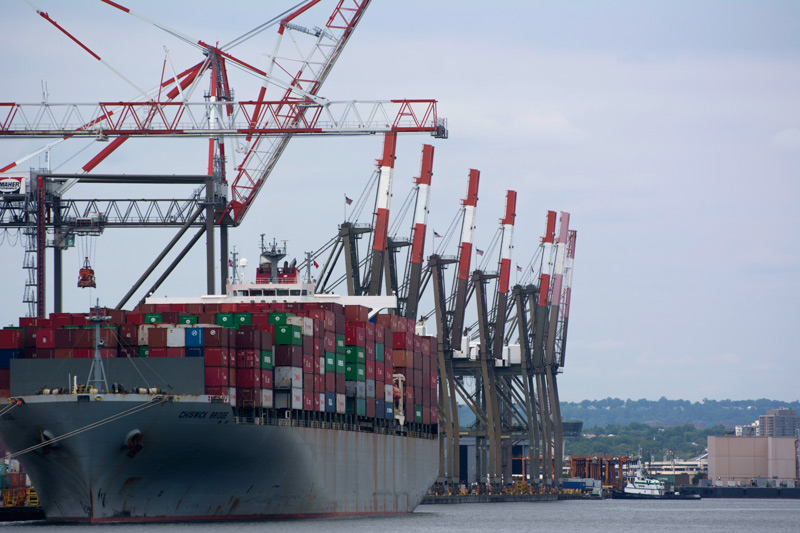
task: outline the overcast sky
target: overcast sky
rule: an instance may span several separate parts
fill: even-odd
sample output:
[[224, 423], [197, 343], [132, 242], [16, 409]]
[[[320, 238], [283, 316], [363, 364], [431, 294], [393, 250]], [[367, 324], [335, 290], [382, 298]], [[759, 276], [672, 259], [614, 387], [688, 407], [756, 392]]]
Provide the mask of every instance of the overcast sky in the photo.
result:
[[[412, 134], [399, 138], [393, 206], [401, 204], [419, 170], [421, 144], [432, 143], [436, 147], [429, 227], [442, 234], [456, 214], [470, 167], [482, 170], [476, 246], [487, 247], [502, 216], [506, 189], [518, 190], [514, 262], [525, 265], [537, 250], [547, 209], [571, 212], [571, 226], [578, 232], [566, 368], [558, 383], [562, 400], [621, 398], [743, 399], [761, 397], [797, 401], [800, 361], [800, 3], [793, 1], [527, 1], [485, 2], [374, 1], [320, 93], [332, 100], [410, 98], [435, 98], [451, 130], [447, 141]], [[231, 231], [230, 240], [244, 256], [256, 260], [259, 234], [287, 240], [294, 255], [317, 248], [335, 234], [343, 216], [343, 195], [359, 196], [382, 150], [381, 137], [294, 139], [241, 227]], [[39, 102], [46, 79], [50, 102], [89, 102], [133, 99], [135, 91], [43, 20], [22, 0], [0, 5], [0, 44], [4, 52], [0, 102]], [[167, 48], [177, 70], [200, 61], [199, 52], [141, 21], [97, 2], [37, 0], [36, 4], [141, 88], [157, 84]], [[172, 235], [172, 230], [110, 230], [95, 242], [98, 290], [81, 292], [75, 285], [81, 258], [75, 249], [65, 253], [65, 308], [83, 312], [95, 298], [113, 308]], [[126, 0], [130, 8], [205, 41], [225, 43], [275, 15], [292, 2], [165, 2]], [[113, 155], [96, 170], [111, 173], [205, 173], [207, 141], [144, 140]], [[5, 282], [0, 289], [0, 324], [15, 323], [23, 313], [23, 250], [14, 231], [1, 236], [0, 257]], [[175, 296], [205, 292], [204, 251], [200, 246], [157, 294]], [[77, 140], [52, 150], [51, 167], [73, 173], [105, 145]], [[75, 187], [69, 197], [186, 197], [190, 191], [168, 187], [132, 190]], [[263, 67], [274, 43], [272, 30], [235, 50], [245, 60]], [[0, 167], [44, 144], [36, 141], [0, 141]], [[256, 98], [253, 79], [231, 80], [239, 100]], [[324, 24], [327, 7], [299, 23], [311, 26]], [[38, 166], [45, 162], [38, 157], [25, 165]]]

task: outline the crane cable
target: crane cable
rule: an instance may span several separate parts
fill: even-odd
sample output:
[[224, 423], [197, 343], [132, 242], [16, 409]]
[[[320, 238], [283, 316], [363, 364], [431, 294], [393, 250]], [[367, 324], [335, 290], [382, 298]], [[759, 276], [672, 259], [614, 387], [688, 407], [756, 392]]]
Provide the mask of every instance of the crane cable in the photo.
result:
[[[89, 424], [85, 426], [58, 436], [12, 454], [8, 457], [12, 459], [40, 448], [46, 447], [58, 442], [104, 425], [138, 413], [156, 405], [160, 405], [168, 401], [162, 396], [159, 398], [155, 398], [150, 402], [138, 405], [126, 410], [101, 420]], [[22, 403], [18, 401], [17, 405]]]

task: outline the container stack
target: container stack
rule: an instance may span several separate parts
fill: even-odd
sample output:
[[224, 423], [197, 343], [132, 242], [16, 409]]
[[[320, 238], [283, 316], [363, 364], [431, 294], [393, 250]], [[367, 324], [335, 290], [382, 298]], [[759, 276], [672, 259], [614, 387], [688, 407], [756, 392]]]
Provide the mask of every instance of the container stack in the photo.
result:
[[[394, 315], [377, 315], [371, 322], [367, 307], [314, 302], [293, 303], [143, 304], [132, 312], [102, 309], [111, 319], [100, 328], [101, 357], [182, 358], [203, 358], [205, 365], [205, 393], [211, 396], [223, 397], [239, 408], [285, 409], [344, 414], [375, 419], [392, 419], [401, 404], [407, 421], [422, 424], [438, 424], [437, 401], [436, 338], [416, 335], [414, 321]], [[47, 319], [23, 318], [19, 327], [0, 330], [0, 393], [8, 397], [10, 360], [18, 358], [89, 358], [94, 356], [95, 330], [82, 314], [57, 313]]]

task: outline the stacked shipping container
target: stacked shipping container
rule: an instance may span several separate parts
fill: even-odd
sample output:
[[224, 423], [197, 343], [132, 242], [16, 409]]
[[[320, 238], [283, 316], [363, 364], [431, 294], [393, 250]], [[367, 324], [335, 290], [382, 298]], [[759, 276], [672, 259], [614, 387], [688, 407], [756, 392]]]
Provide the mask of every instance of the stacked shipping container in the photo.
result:
[[[286, 409], [344, 414], [377, 419], [393, 419], [398, 405], [404, 405], [406, 421], [424, 424], [438, 424], [437, 401], [436, 338], [415, 335], [414, 321], [393, 315], [378, 315], [375, 322], [369, 321], [368, 308], [327, 303], [211, 303], [205, 304], [144, 304], [132, 312], [102, 309], [111, 319], [100, 331], [102, 357], [203, 357], [205, 362], [205, 390], [208, 395], [225, 397], [238, 408]], [[0, 330], [0, 395], [9, 396], [9, 360], [16, 358], [90, 358], [94, 355], [95, 331], [83, 314], [55, 313], [48, 319], [20, 318], [20, 327]], [[393, 383], [394, 375], [402, 375], [402, 390]]]

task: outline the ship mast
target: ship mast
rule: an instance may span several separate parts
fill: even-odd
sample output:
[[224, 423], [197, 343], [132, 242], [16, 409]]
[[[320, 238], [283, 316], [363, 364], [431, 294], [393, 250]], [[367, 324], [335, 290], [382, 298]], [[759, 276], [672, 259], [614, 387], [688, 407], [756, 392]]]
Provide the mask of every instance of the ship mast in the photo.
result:
[[99, 299], [94, 308], [94, 312], [85, 318], [95, 326], [95, 347], [94, 358], [92, 362], [87, 380], [87, 388], [92, 392], [92, 384], [95, 384], [98, 391], [108, 393], [108, 385], [104, 365], [100, 351], [100, 347], [103, 343], [100, 337], [100, 325], [110, 320], [110, 316], [100, 315]]

